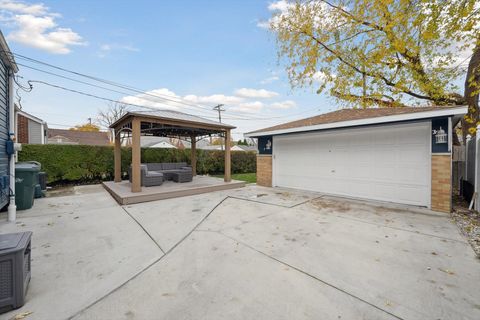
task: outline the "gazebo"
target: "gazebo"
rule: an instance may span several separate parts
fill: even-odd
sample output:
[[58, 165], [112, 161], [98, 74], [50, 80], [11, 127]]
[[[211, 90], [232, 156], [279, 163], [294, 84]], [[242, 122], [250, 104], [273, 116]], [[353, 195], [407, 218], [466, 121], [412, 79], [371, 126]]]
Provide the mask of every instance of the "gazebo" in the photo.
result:
[[141, 149], [140, 136], [145, 135], [163, 137], [173, 137], [191, 141], [191, 163], [193, 176], [196, 176], [196, 143], [199, 139], [215, 135], [220, 135], [224, 137], [225, 143], [225, 159], [224, 182], [231, 182], [231, 153], [230, 149], [231, 145], [231, 130], [236, 127], [229, 125], [180, 112], [168, 110], [159, 110], [157, 111], [136, 111], [128, 112], [109, 127], [114, 130], [115, 139], [114, 150], [114, 182], [118, 183], [122, 181], [121, 159], [121, 139], [126, 137], [131, 139], [132, 164], [131, 192], [137, 193], [142, 191], [141, 180]]

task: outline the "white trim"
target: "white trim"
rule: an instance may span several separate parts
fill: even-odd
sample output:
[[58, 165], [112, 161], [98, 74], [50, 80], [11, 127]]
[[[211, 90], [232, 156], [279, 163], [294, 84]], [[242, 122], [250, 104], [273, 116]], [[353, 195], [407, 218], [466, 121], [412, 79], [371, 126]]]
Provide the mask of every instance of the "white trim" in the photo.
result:
[[428, 208], [431, 209], [432, 205], [432, 156], [436, 154], [432, 152], [432, 125], [432, 121], [429, 121], [429, 133], [428, 137], [430, 160], [428, 163], [428, 171], [429, 191]]
[[[9, 174], [10, 178], [9, 180], [10, 196], [8, 210], [8, 218], [7, 218], [9, 222], [15, 222], [16, 218], [15, 189], [15, 158], [14, 154], [9, 156]], [[8, 99], [9, 121], [8, 129], [9, 131], [9, 138], [11, 139], [16, 135], [15, 128], [15, 118], [14, 93], [14, 70], [9, 70], [8, 85]]]
[[450, 153], [452, 152], [453, 138], [453, 132], [452, 119], [450, 116], [448, 119], [448, 152]]
[[45, 124], [43, 123], [41, 123], [41, 144], [46, 144], [45, 129]]
[[468, 107], [464, 106], [460, 106], [462, 107], [439, 109], [441, 110], [428, 111], [386, 116], [372, 118], [344, 121], [315, 125], [268, 131], [258, 132], [252, 132], [244, 134], [244, 137], [255, 137], [291, 133], [329, 129], [378, 124], [384, 123], [416, 120], [432, 118], [445, 116], [462, 115], [466, 114], [468, 111]]
[[46, 121], [43, 120], [27, 113], [19, 110], [17, 110], [16, 112], [17, 116], [19, 114], [23, 116], [28, 119], [41, 124], [46, 124]]

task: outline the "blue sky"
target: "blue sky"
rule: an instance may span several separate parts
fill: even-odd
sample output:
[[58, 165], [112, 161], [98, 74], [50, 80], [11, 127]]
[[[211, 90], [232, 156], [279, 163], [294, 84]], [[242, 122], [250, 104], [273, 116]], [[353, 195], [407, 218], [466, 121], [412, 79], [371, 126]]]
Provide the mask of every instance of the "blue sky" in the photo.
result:
[[[0, 2], [0, 18], [1, 28], [13, 52], [69, 69], [147, 90], [154, 94], [168, 95], [176, 99], [210, 108], [217, 103], [224, 103], [227, 110], [224, 114], [225, 121], [238, 127], [234, 132], [234, 138], [239, 139], [244, 132], [336, 109], [334, 100], [315, 94], [315, 88], [291, 91], [282, 65], [278, 65], [274, 37], [269, 31], [259, 26], [259, 22], [267, 20], [275, 8], [283, 3], [257, 0], [227, 1], [65, 1], [22, 2], [5, 0]], [[31, 93], [20, 92], [23, 109], [46, 120], [51, 127], [67, 127], [86, 122], [88, 117], [95, 118], [99, 109], [107, 108], [106, 102], [66, 92], [36, 83]], [[153, 102], [151, 96], [130, 96], [97, 89], [45, 74], [20, 66], [21, 83], [27, 80], [41, 80], [117, 100], [160, 108], [171, 108], [181, 111], [215, 118], [215, 113], [204, 109], [166, 102], [159, 99]], [[17, 62], [50, 71], [57, 71], [18, 58]]]

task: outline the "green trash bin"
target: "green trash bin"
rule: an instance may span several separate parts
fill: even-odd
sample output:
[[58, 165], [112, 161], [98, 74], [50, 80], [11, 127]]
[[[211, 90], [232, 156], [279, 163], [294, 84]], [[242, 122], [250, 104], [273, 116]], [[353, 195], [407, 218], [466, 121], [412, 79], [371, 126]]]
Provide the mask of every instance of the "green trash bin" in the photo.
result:
[[15, 164], [15, 202], [18, 210], [22, 210], [29, 209], [33, 206], [35, 193], [35, 187], [38, 182], [38, 172], [40, 171], [40, 167], [37, 163], [25, 162], [21, 162]]

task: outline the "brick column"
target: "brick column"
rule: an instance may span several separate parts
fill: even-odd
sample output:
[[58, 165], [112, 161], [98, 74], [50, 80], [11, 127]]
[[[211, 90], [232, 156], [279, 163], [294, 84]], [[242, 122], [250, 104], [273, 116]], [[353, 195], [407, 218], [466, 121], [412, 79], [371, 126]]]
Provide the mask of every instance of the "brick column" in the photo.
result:
[[451, 154], [437, 154], [433, 153], [431, 159], [431, 209], [437, 211], [450, 213], [451, 209], [452, 185], [452, 169]]
[[258, 154], [256, 159], [257, 161], [257, 185], [262, 186], [268, 187], [272, 187], [272, 156], [270, 155], [264, 155]]
[[17, 141], [19, 143], [29, 144], [28, 137], [28, 118], [27, 118], [20, 114], [17, 114], [17, 131], [16, 135]]

